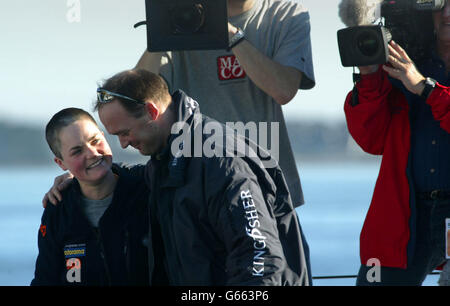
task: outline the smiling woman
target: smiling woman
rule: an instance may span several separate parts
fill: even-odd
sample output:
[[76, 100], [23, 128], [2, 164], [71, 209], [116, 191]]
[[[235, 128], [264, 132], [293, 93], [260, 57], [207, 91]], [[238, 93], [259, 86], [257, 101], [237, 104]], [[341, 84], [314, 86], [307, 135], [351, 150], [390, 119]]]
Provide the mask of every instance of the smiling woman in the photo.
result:
[[69, 170], [82, 182], [87, 181], [96, 181], [104, 176], [109, 171], [112, 164], [112, 152], [102, 133], [95, 124], [90, 121], [84, 120], [79, 120], [62, 129], [59, 134], [61, 146], [61, 158], [55, 157], [55, 161], [64, 171]]
[[137, 284], [144, 285], [149, 283], [149, 276], [147, 266], [147, 247], [141, 242], [148, 233], [148, 215], [142, 212], [147, 208], [148, 191], [142, 179], [142, 173], [138, 170], [132, 173], [127, 172], [120, 167], [112, 164], [112, 155], [110, 147], [93, 118], [84, 110], [76, 108], [68, 108], [56, 113], [46, 126], [46, 138], [55, 156], [54, 160], [61, 169], [70, 171], [76, 179], [61, 193], [61, 202], [56, 205], [47, 205], [43, 214], [38, 238], [39, 254], [36, 261], [35, 276], [31, 285], [126, 285]]
[[86, 112], [77, 108], [67, 108], [55, 114], [46, 127], [46, 133], [47, 141], [55, 156], [54, 160], [63, 171], [69, 170], [79, 181], [81, 190], [85, 197], [93, 199], [102, 199], [111, 193], [115, 186], [115, 178], [111, 170], [112, 162], [112, 153], [109, 145], [104, 137], [103, 133], [99, 129], [94, 119]]

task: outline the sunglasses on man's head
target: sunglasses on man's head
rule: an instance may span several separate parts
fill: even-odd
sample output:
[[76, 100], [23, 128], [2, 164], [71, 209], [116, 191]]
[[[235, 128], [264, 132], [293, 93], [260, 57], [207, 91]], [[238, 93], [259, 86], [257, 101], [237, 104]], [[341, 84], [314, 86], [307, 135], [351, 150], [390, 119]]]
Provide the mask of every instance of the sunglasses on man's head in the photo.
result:
[[98, 88], [97, 91], [97, 99], [99, 103], [108, 103], [114, 100], [114, 98], [120, 98], [134, 102], [140, 104], [145, 105], [145, 102], [141, 101], [116, 93], [106, 90], [102, 88]]

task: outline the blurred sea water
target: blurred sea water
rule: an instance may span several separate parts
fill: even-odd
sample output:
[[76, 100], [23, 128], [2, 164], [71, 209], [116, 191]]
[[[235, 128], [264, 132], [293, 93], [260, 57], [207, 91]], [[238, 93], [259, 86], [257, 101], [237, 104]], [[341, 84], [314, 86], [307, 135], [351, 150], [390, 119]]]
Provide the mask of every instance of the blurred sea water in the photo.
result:
[[[379, 162], [361, 163], [298, 163], [306, 204], [297, 209], [302, 227], [309, 245], [313, 276], [356, 275], [359, 268], [359, 235], [370, 201], [379, 168]], [[53, 182], [53, 178], [62, 172], [55, 166], [51, 167], [21, 168], [17, 167], [0, 168], [0, 286], [28, 286], [33, 277], [35, 261], [38, 252], [37, 245], [37, 234], [43, 209], [40, 200]], [[314, 286], [353, 286], [356, 278], [342, 278], [340, 279], [314, 279]], [[424, 285], [431, 286], [437, 285], [438, 276], [432, 275], [426, 279]]]

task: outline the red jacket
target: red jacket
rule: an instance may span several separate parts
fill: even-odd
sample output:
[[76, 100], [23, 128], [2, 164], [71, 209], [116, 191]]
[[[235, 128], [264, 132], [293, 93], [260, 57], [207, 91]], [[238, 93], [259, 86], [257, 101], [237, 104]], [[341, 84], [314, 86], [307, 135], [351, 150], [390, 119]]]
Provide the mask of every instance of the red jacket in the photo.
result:
[[[408, 163], [410, 148], [410, 136], [409, 105], [403, 93], [392, 86], [385, 71], [380, 68], [377, 72], [369, 75], [363, 75], [361, 81], [357, 83], [358, 95], [358, 105], [352, 106], [352, 91], [347, 96], [344, 107], [349, 132], [362, 149], [369, 154], [383, 155], [380, 169], [370, 206], [363, 227], [360, 237], [360, 251], [361, 263], [365, 265], [369, 259], [374, 258], [378, 259], [383, 267], [407, 268], [409, 251], [414, 249], [415, 237], [415, 219], [410, 210], [415, 204], [415, 199], [409, 195], [414, 192], [410, 180]], [[450, 88], [437, 84], [426, 102], [431, 106], [433, 117], [438, 121], [443, 129], [450, 133]]]

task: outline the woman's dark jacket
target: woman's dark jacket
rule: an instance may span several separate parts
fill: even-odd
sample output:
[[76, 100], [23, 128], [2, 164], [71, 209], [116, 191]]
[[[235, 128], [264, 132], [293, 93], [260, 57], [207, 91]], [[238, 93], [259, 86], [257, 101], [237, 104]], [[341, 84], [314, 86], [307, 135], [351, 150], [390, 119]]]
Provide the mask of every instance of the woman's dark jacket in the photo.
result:
[[38, 235], [39, 254], [36, 263], [35, 276], [30, 285], [83, 285], [94, 286], [123, 285], [149, 285], [147, 248], [148, 234], [148, 215], [147, 210], [148, 192], [142, 176], [136, 175], [137, 171], [128, 171], [113, 164], [113, 170], [119, 177], [111, 203], [100, 220], [98, 229], [91, 226], [80, 208], [81, 194], [80, 187], [76, 179], [63, 194], [63, 201], [56, 206], [48, 204], [42, 216], [42, 221]]

